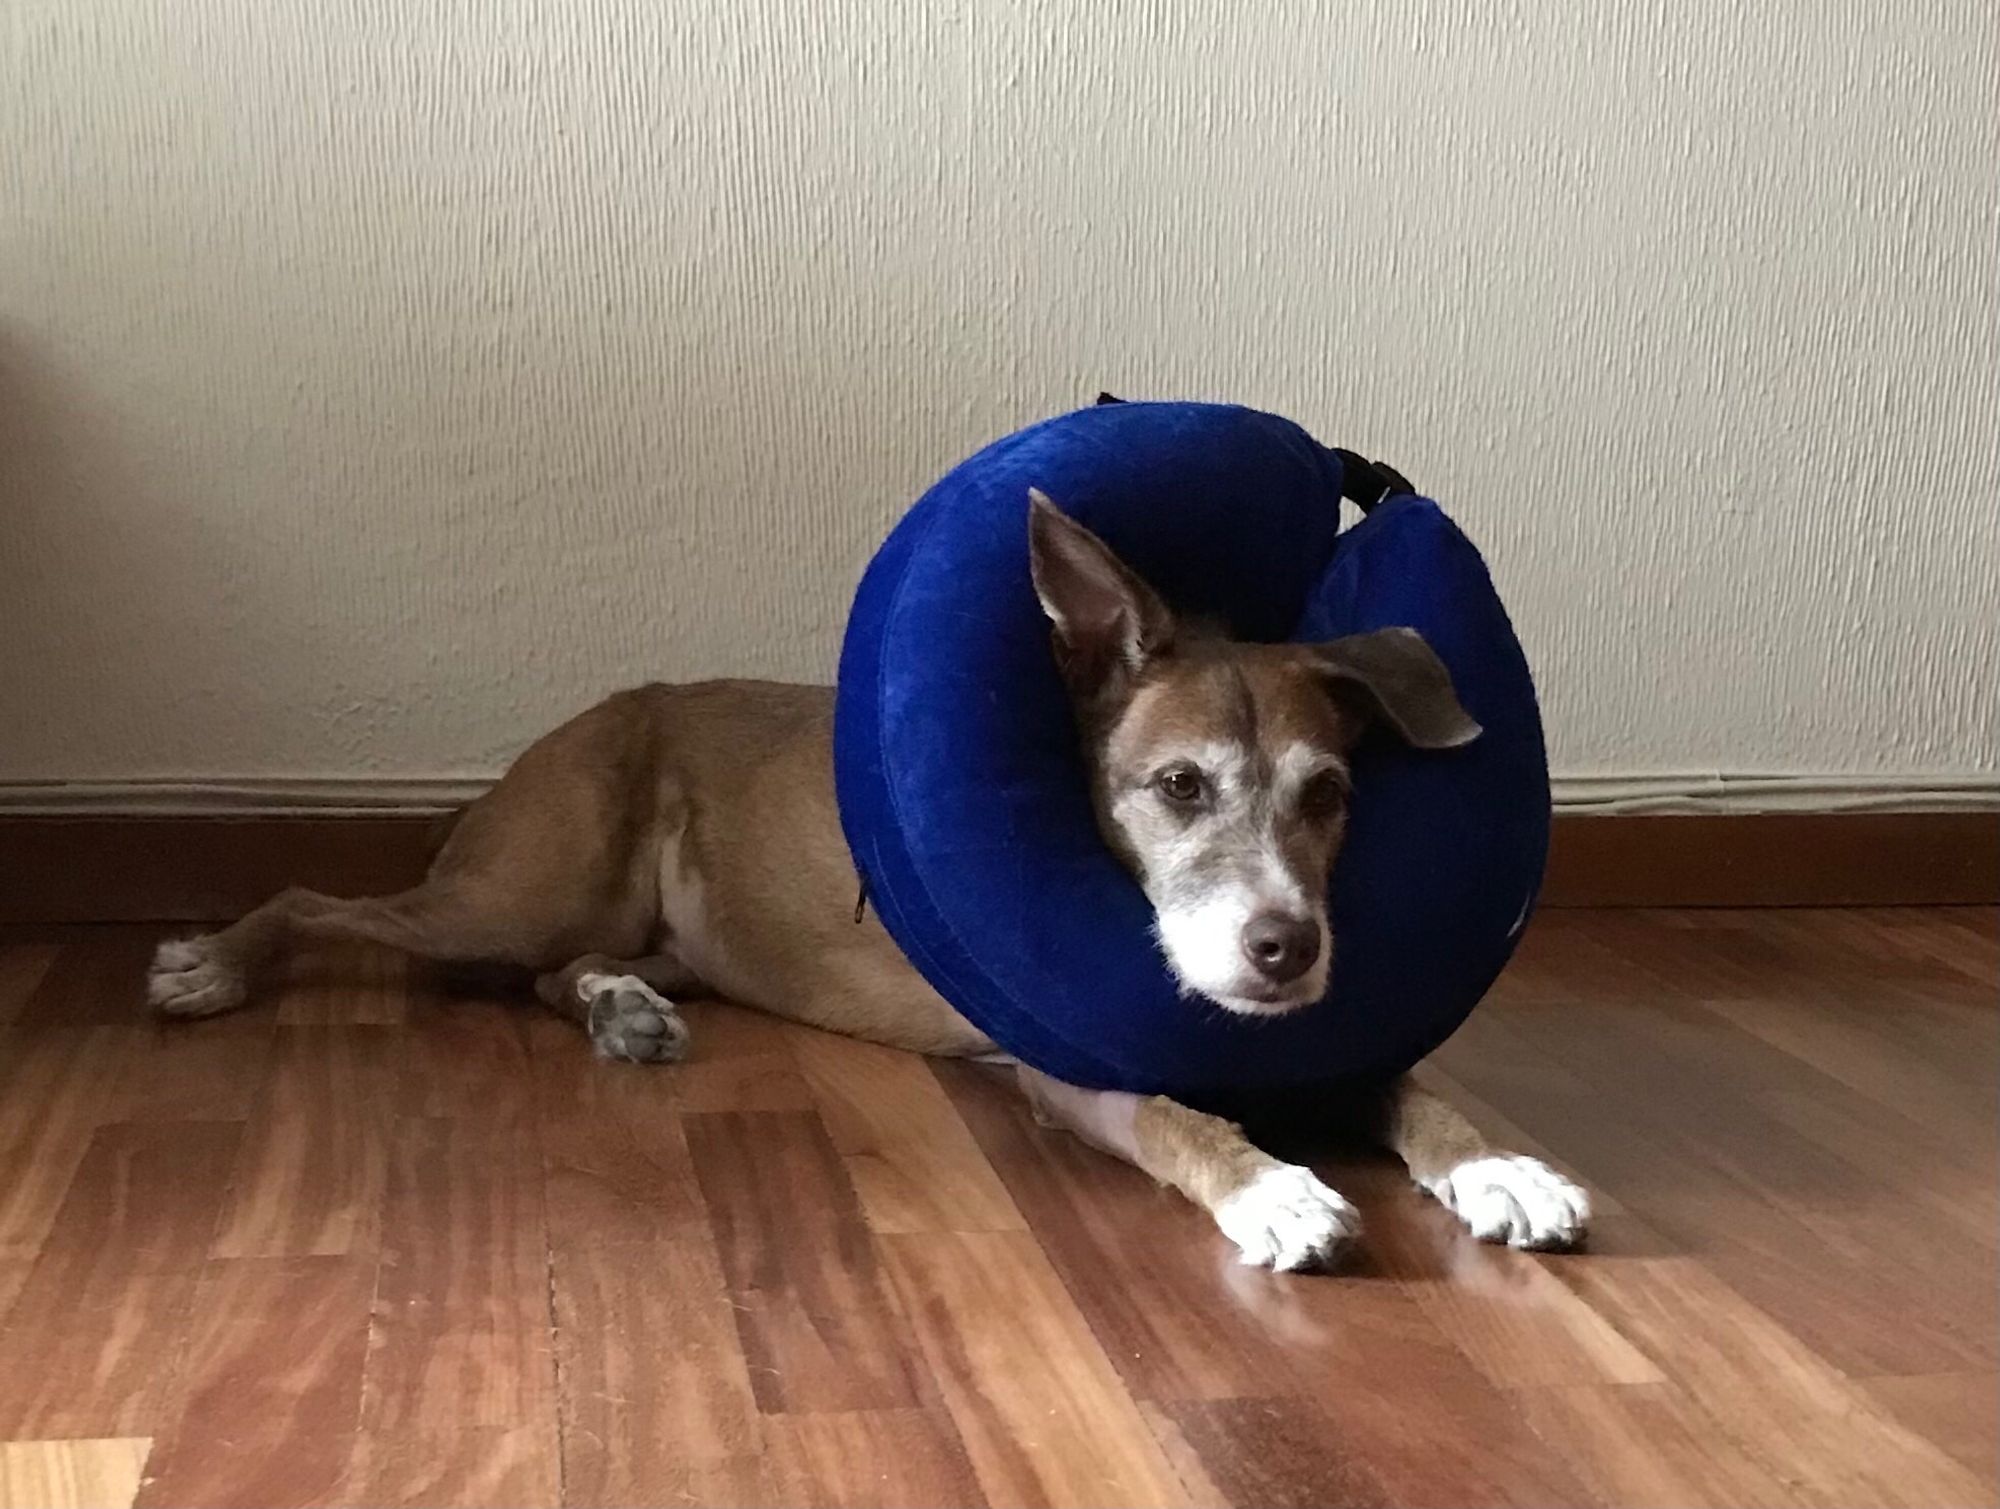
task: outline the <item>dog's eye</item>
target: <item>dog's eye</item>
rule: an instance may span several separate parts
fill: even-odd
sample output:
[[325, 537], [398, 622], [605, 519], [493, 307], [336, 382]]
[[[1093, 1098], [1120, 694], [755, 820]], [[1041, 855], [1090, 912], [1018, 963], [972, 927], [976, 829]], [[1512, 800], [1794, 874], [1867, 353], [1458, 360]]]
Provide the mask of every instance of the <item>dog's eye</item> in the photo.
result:
[[1156, 777], [1156, 783], [1163, 794], [1171, 801], [1178, 804], [1188, 804], [1198, 801], [1204, 796], [1206, 789], [1201, 773], [1192, 766], [1180, 765], [1167, 768]]
[[1346, 782], [1338, 771], [1321, 771], [1306, 782], [1300, 793], [1300, 805], [1303, 810], [1316, 816], [1329, 816], [1339, 811], [1344, 804], [1347, 792]]

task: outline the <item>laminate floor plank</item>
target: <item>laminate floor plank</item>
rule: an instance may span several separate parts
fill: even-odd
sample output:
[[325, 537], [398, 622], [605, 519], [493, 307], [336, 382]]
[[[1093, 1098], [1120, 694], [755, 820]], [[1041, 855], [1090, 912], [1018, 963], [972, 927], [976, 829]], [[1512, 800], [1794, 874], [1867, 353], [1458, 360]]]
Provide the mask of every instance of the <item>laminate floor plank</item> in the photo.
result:
[[134, 1502], [151, 1442], [145, 1438], [117, 1438], [0, 1442], [0, 1509], [125, 1509]]
[[887, 1261], [987, 1501], [997, 1504], [1037, 1503], [1055, 1506], [1185, 1504], [1188, 1496], [1144, 1419], [1033, 1237], [1022, 1232], [900, 1234], [881, 1238]]
[[1575, 1385], [1527, 1390], [1515, 1396], [1516, 1404], [1552, 1451], [1559, 1454], [1604, 1503], [1642, 1509], [1787, 1509], [1808, 1502], [1778, 1469], [1759, 1461], [1729, 1436], [1686, 1390], [1672, 1383], [1651, 1384]]
[[146, 1010], [145, 973], [158, 943], [173, 930], [161, 925], [123, 924], [71, 930], [26, 997], [13, 1012], [15, 1028], [71, 1028], [94, 1025], [126, 1026], [142, 1019]]
[[501, 997], [431, 994], [419, 998], [414, 1008], [422, 1014], [421, 1030], [407, 1033], [399, 1067], [398, 1108], [404, 1116], [451, 1119], [462, 1127], [477, 1126], [497, 1131], [528, 1129], [534, 1120], [535, 1098], [528, 1046], [529, 1005]]
[[820, 1509], [931, 1509], [942, 1504], [980, 1509], [986, 1504], [954, 1425], [941, 1407], [768, 1416], [763, 1428], [777, 1502]]
[[1019, 1230], [1025, 1222], [925, 1060], [911, 1054], [826, 1033], [797, 1033], [792, 1048], [872, 1230], [886, 1232]]
[[1201, 1466], [1204, 1482], [1218, 1488], [1227, 1503], [1285, 1509], [1318, 1509], [1325, 1505], [1384, 1506], [1397, 1502], [1390, 1489], [1362, 1452], [1338, 1433], [1314, 1402], [1291, 1395], [1265, 1398], [1186, 1400], [1161, 1407]]
[[37, 1256], [0, 1325], [0, 1439], [156, 1436], [171, 1410], [195, 1285], [221, 1206], [240, 1128], [232, 1124], [189, 1123], [173, 1127], [112, 1125], [93, 1133]]
[[381, 1256], [361, 1418], [361, 1429], [379, 1438], [414, 1431], [443, 1435], [469, 1428], [516, 1429], [548, 1420], [554, 1411], [555, 1357], [539, 1150], [528, 1127], [498, 1131], [449, 1119], [403, 1118], [394, 1127], [385, 1191]]
[[0, 1031], [0, 1259], [36, 1257], [95, 1132], [115, 1107], [133, 1042], [131, 1028], [99, 1027]]
[[812, 1112], [691, 1113], [683, 1119], [694, 1170], [707, 1206], [759, 1408], [769, 1413], [893, 1410], [922, 1406], [936, 1393], [881, 1266], [876, 1247], [824, 1125]]
[[816, 1104], [792, 1050], [795, 1040], [811, 1030], [785, 1023], [764, 1013], [717, 1001], [696, 1000], [680, 1004], [692, 1038], [687, 1056], [671, 1069], [671, 1090], [676, 1110], [686, 1112], [813, 1111]]
[[442, 1431], [426, 1428], [382, 1434], [364, 1431], [357, 1441], [337, 1502], [374, 1509], [519, 1509], [523, 1506], [551, 1506], [562, 1502], [560, 1448], [554, 1419], [514, 1428], [470, 1426]]
[[706, 1232], [708, 1220], [677, 1111], [675, 1069], [652, 1071], [648, 1066], [607, 1064], [597, 1060], [580, 1030], [551, 1016], [527, 1023], [529, 1065], [543, 1165], [548, 1237], [555, 1250], [663, 1239], [692, 1225]]
[[1868, 1397], [1897, 1420], [1944, 1451], [1990, 1485], [2000, 1478], [2000, 1403], [2000, 1377], [1988, 1372], [1862, 1379], [1860, 1383]]
[[655, 1241], [580, 1246], [557, 1254], [552, 1273], [558, 1365], [564, 1503], [582, 1508], [644, 1504], [775, 1502], [765, 1460], [759, 1415], [720, 1263], [707, 1231], [686, 1227]]
[[264, 1509], [334, 1503], [343, 1489], [357, 1429], [376, 1275], [373, 1258], [335, 1257], [221, 1259], [208, 1262], [195, 1294], [187, 1355], [181, 1370], [181, 1405], [155, 1448], [139, 1503], [164, 1509], [197, 1504], [209, 1509]]
[[1815, 1503], [1874, 1503], [1911, 1506], [1981, 1502], [1993, 1487], [1869, 1400], [1864, 1390], [1695, 1259], [1669, 1258], [1563, 1266], [1561, 1276], [1599, 1310], [1616, 1316], [1620, 1329], [1702, 1408], [1718, 1434]]
[[215, 1239], [215, 1257], [325, 1256], [372, 1252], [378, 1242], [400, 1070], [407, 1046], [400, 1029], [379, 1026], [281, 1027], [276, 1030], [264, 1086], [247, 1122], [231, 1203]]
[[1471, 1503], [1538, 1508], [1549, 1504], [1591, 1506], [1599, 1501], [1564, 1452], [1535, 1431], [1512, 1394], [1477, 1385], [1458, 1385], [1420, 1397], [1374, 1386], [1363, 1376], [1327, 1389], [1316, 1400], [1330, 1421], [1333, 1435], [1383, 1483], [1390, 1502], [1414, 1509], [1439, 1509]]
[[276, 1032], [275, 1020], [269, 1012], [245, 1011], [189, 1022], [151, 1021], [125, 1028], [105, 1029], [121, 1034], [120, 1073], [102, 1114], [105, 1120], [126, 1122], [247, 1121], [264, 1087]]
[[[1662, 1008], [1640, 1014], [1575, 1022], [1548, 1010], [1512, 1013], [1511, 1024], [1601, 1088], [1589, 1099], [1549, 1098], [1528, 1113], [1542, 1120], [1567, 1115], [1571, 1132], [1545, 1131], [1546, 1139], [1573, 1145], [1587, 1123], [1592, 1173], [1631, 1207], [1644, 1209], [1651, 1224], [1709, 1258], [1790, 1324], [1812, 1333], [1845, 1366], [1866, 1371], [1924, 1372], [1993, 1365], [2000, 1326], [1992, 1287], [1993, 1252], [1940, 1222], [1912, 1229], [1921, 1207], [1765, 1113], [1722, 1069], [1696, 1060], [1681, 1048], [1687, 1027]], [[1600, 1127], [1604, 1094], [1621, 1105], [1620, 1121]]]

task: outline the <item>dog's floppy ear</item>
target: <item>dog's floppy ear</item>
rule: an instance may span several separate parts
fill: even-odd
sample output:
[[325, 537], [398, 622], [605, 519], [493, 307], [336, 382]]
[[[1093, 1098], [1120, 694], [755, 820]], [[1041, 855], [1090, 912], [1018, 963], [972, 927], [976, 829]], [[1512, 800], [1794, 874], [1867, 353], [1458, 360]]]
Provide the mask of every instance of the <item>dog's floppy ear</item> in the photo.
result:
[[1368, 715], [1386, 722], [1413, 746], [1426, 749], [1454, 748], [1471, 742], [1482, 730], [1460, 703], [1445, 665], [1418, 632], [1406, 627], [1391, 627], [1345, 637], [1313, 647], [1312, 660], [1336, 696], [1359, 705]]
[[1176, 625], [1163, 601], [1093, 533], [1060, 511], [1039, 489], [1030, 489], [1030, 560], [1033, 583], [1043, 609], [1054, 627], [1059, 664], [1073, 688], [1095, 689], [1117, 672], [1134, 672], [1171, 646]]

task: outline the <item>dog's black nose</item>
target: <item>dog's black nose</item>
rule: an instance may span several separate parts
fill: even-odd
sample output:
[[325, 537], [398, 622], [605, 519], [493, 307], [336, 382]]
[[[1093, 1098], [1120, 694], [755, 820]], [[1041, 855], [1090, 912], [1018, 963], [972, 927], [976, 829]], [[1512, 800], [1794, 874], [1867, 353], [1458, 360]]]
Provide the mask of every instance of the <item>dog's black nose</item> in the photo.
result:
[[1291, 917], [1269, 911], [1253, 917], [1242, 931], [1241, 942], [1243, 953], [1263, 978], [1277, 984], [1290, 983], [1305, 974], [1318, 959], [1320, 950], [1320, 928], [1316, 920]]

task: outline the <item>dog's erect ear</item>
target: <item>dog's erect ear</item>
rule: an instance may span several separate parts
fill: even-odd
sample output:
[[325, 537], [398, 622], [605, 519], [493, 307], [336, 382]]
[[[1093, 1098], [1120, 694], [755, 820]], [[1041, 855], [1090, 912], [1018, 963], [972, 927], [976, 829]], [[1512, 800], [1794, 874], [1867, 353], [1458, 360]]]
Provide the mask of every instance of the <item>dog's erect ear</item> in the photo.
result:
[[1427, 749], [1453, 748], [1471, 742], [1482, 730], [1460, 703], [1445, 665], [1419, 633], [1407, 627], [1393, 627], [1349, 636], [1313, 647], [1313, 663], [1328, 679], [1335, 694], [1360, 705], [1366, 713], [1389, 724], [1412, 746]]
[[1077, 689], [1094, 689], [1118, 671], [1133, 672], [1170, 647], [1174, 633], [1174, 618], [1161, 599], [1092, 532], [1063, 513], [1039, 489], [1030, 489], [1030, 563], [1034, 586], [1042, 607], [1054, 627], [1059, 661], [1066, 679]]

